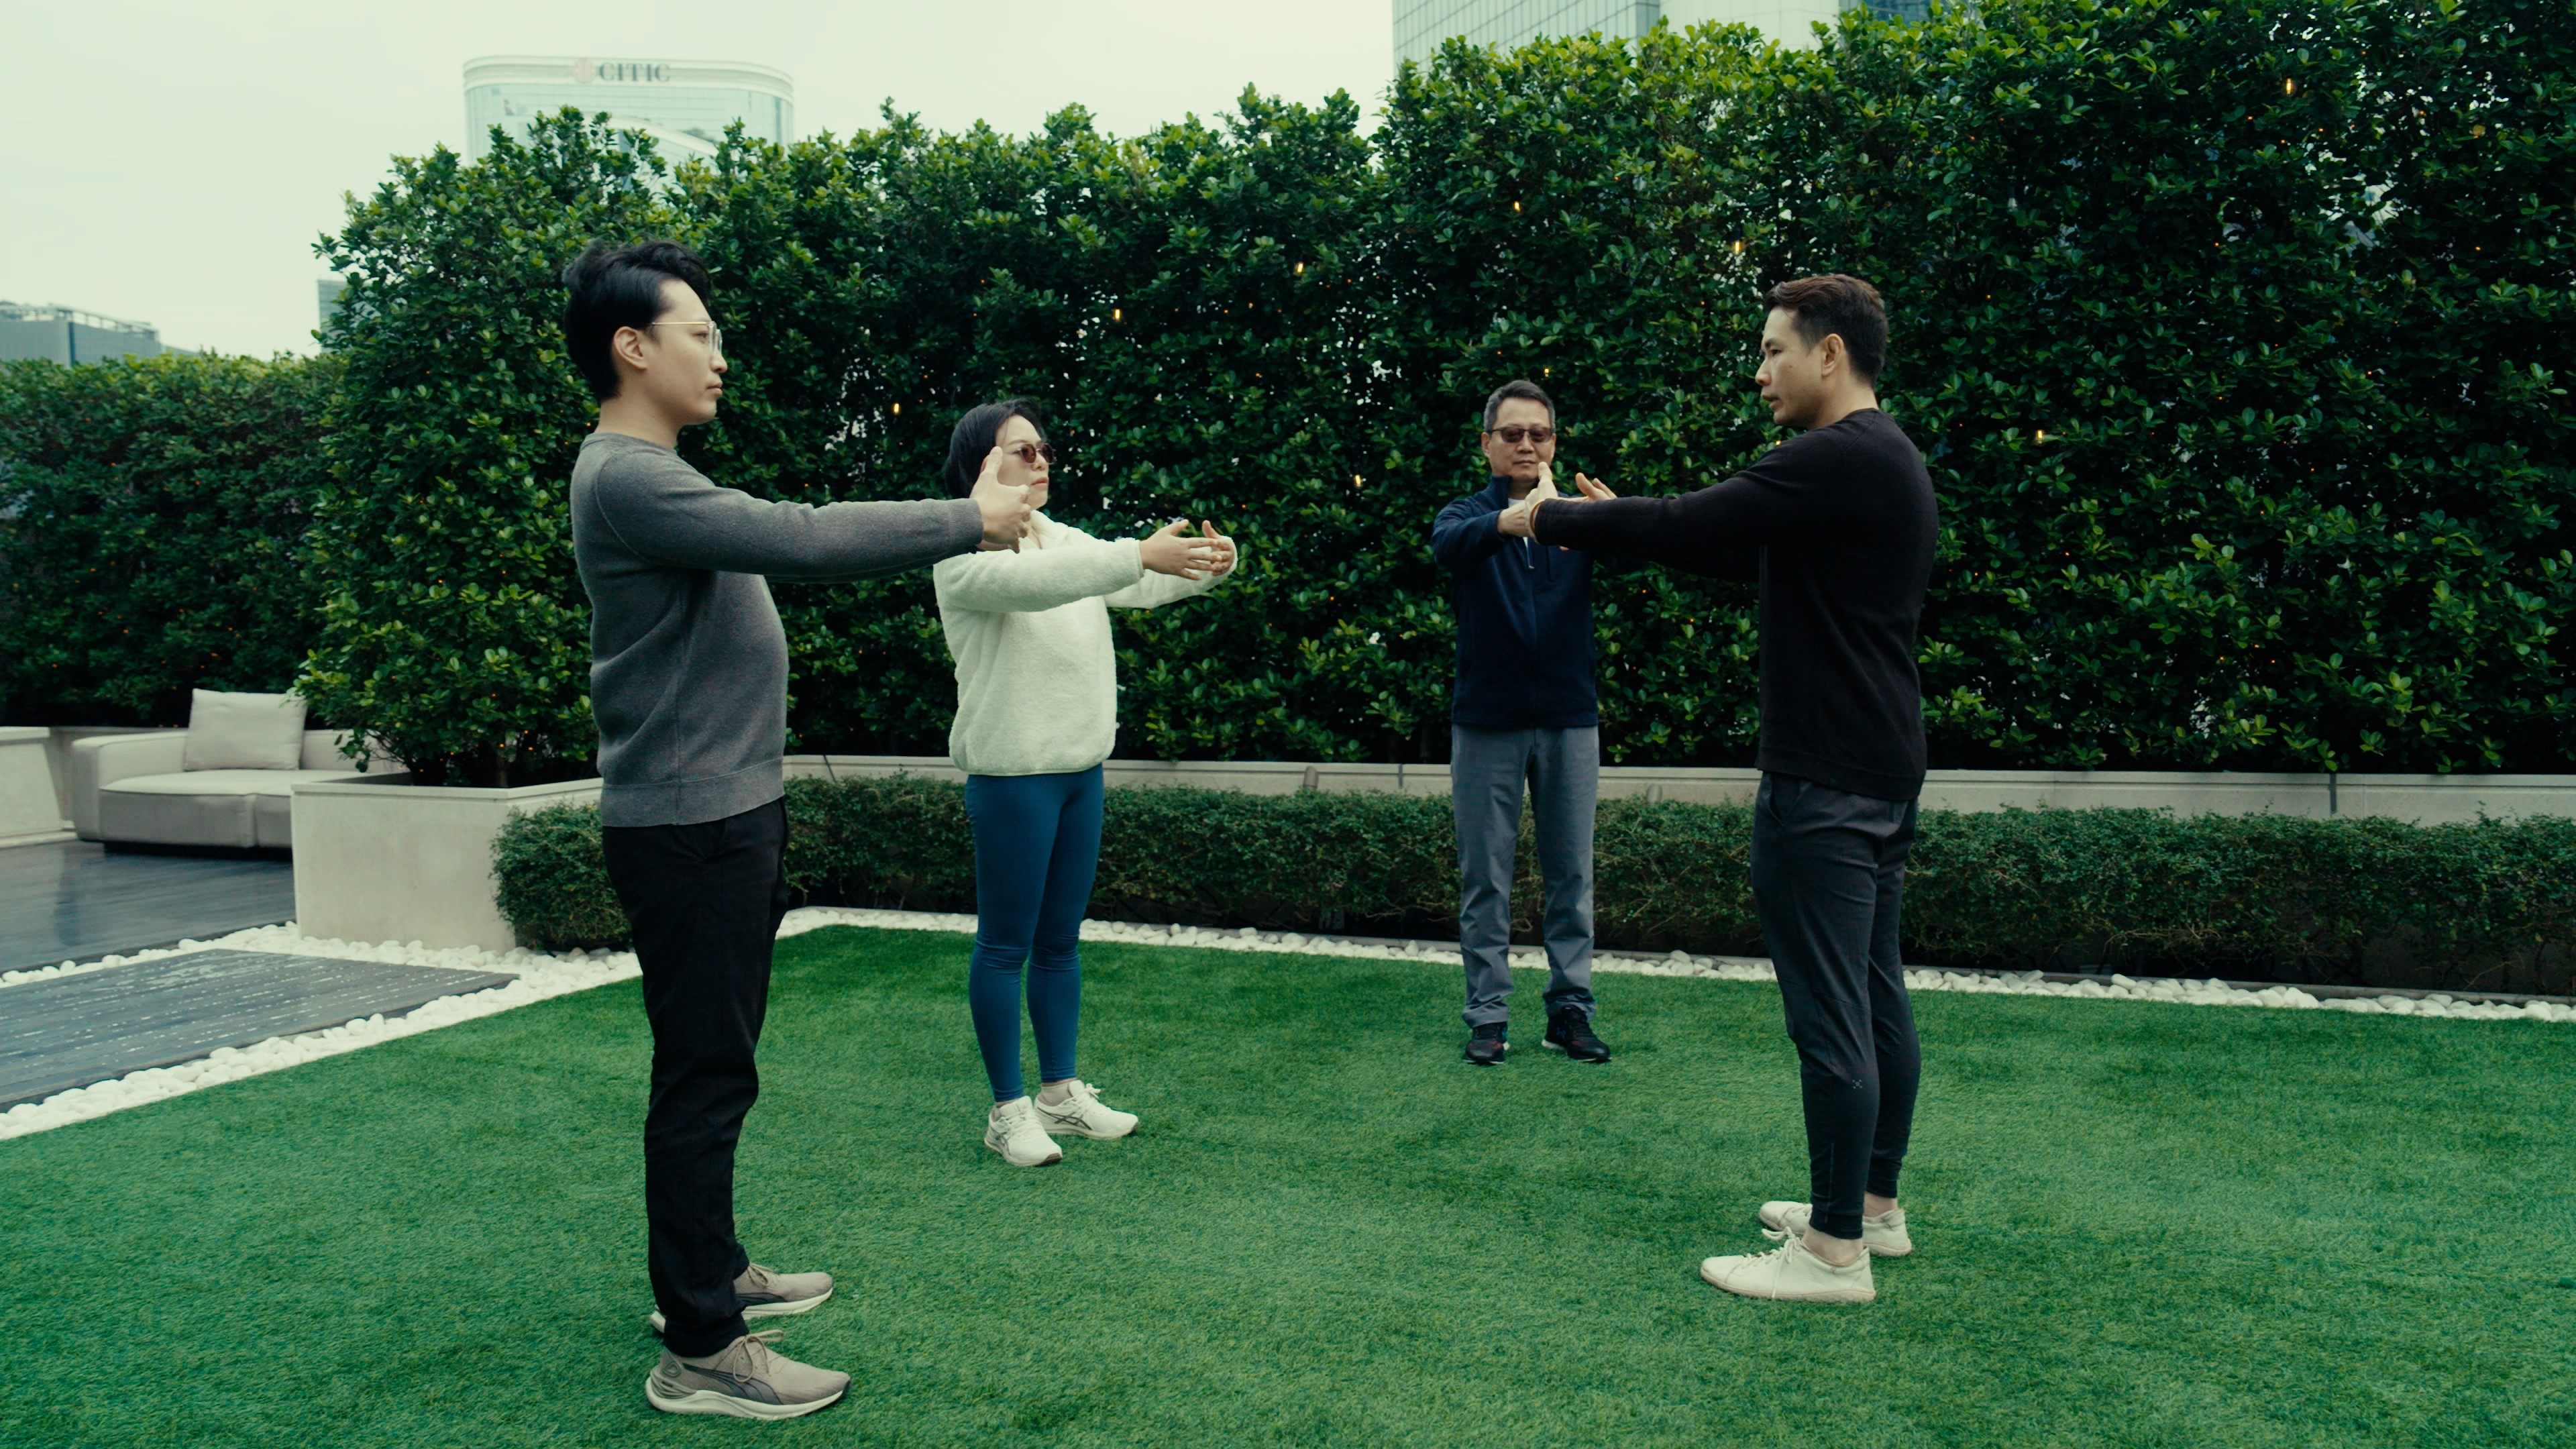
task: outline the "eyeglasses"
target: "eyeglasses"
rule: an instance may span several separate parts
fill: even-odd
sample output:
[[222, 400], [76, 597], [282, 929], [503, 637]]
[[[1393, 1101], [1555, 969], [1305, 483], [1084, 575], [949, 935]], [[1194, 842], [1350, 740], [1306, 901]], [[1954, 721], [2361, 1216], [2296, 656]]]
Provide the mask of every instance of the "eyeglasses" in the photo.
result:
[[1016, 444], [1004, 445], [1004, 451], [1017, 458], [1024, 467], [1035, 468], [1041, 460], [1051, 469], [1057, 459], [1057, 453], [1051, 444], [1022, 442]]
[[1518, 446], [1525, 440], [1537, 446], [1543, 446], [1554, 440], [1557, 435], [1553, 427], [1513, 425], [1490, 430], [1491, 435], [1499, 437], [1509, 445]]
[[722, 327], [710, 322], [658, 322], [647, 324], [648, 327], [670, 326], [675, 327], [705, 327], [707, 331], [707, 340], [711, 350], [720, 356], [724, 354], [724, 333]]

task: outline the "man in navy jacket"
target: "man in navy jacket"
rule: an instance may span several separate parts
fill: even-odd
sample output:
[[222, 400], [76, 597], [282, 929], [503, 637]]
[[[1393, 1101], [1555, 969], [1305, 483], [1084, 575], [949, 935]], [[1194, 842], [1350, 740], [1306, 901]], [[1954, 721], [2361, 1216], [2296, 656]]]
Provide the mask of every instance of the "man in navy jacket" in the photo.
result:
[[1556, 417], [1552, 400], [1536, 384], [1518, 379], [1499, 387], [1485, 403], [1481, 444], [1490, 477], [1485, 489], [1444, 506], [1433, 526], [1433, 557], [1453, 575], [1458, 646], [1453, 708], [1452, 784], [1461, 874], [1460, 933], [1466, 980], [1466, 1062], [1499, 1066], [1507, 1053], [1510, 899], [1524, 786], [1533, 802], [1545, 903], [1542, 936], [1550, 963], [1545, 1044], [1581, 1062], [1607, 1062], [1610, 1051], [1592, 1032], [1593, 838], [1599, 755], [1589, 554], [1503, 535], [1496, 526], [1504, 509], [1535, 494], [1552, 496]]

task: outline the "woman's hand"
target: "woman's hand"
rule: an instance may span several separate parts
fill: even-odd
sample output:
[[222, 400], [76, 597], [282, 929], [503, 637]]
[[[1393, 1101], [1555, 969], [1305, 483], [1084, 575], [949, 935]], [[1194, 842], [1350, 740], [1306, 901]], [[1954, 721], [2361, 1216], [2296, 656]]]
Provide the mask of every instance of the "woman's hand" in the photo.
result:
[[1217, 533], [1207, 521], [1202, 520], [1199, 526], [1205, 538], [1217, 547], [1216, 558], [1211, 573], [1220, 578], [1230, 574], [1237, 562], [1237, 549], [1231, 537]]
[[1146, 570], [1193, 581], [1203, 578], [1217, 566], [1218, 544], [1210, 539], [1189, 537], [1187, 520], [1177, 520], [1140, 542], [1140, 550]]

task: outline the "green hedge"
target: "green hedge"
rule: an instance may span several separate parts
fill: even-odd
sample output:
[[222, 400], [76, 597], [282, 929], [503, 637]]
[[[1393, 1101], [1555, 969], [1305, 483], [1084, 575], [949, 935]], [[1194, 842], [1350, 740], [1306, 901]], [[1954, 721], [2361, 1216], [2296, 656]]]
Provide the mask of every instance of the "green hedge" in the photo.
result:
[[[2377, 820], [2317, 821], [2278, 816], [2179, 818], [2157, 810], [2103, 810], [1924, 814], [1905, 901], [1906, 949], [1912, 963], [2042, 970], [2098, 965], [2145, 974], [2566, 993], [2576, 964], [2576, 820], [2424, 826]], [[1161, 786], [1109, 790], [1095, 918], [1453, 939], [1457, 876], [1447, 798], [1317, 791], [1279, 797]], [[1748, 883], [1749, 812], [1745, 808], [1615, 799], [1601, 804], [1596, 839], [1596, 929], [1604, 947], [1752, 954], [1763, 950]], [[972, 840], [959, 786], [899, 776], [789, 784], [788, 877], [802, 902], [972, 912]], [[513, 820], [494, 847], [501, 911], [529, 944], [552, 948], [622, 944], [626, 929], [601, 865], [596, 808], [562, 805]], [[1533, 940], [1539, 885], [1526, 871], [1515, 893], [1515, 933]]]
[[[948, 427], [965, 404], [1014, 390], [1045, 398], [1065, 454], [1055, 512], [1115, 532], [1179, 514], [1221, 520], [1248, 545], [1243, 577], [1207, 603], [1117, 619], [1125, 748], [1159, 758], [1443, 760], [1454, 623], [1424, 535], [1438, 505], [1474, 485], [1474, 403], [1502, 377], [1539, 376], [1566, 404], [1563, 460], [1633, 492], [1682, 489], [1753, 457], [1776, 436], [1748, 386], [1761, 283], [1834, 267], [1878, 280], [1894, 309], [1889, 406], [1929, 457], [1946, 520], [1921, 647], [1932, 763], [1953, 768], [2576, 770], [2576, 408], [2576, 9], [2561, 0], [1993, 0], [1909, 27], [1849, 13], [1823, 46], [1775, 49], [1744, 28], [1445, 52], [1398, 75], [1374, 132], [1347, 95], [1304, 106], [1247, 93], [1233, 114], [1113, 138], [1072, 107], [1031, 136], [930, 132], [911, 119], [780, 147], [740, 139], [672, 176], [605, 122], [568, 113], [470, 166], [448, 151], [401, 163], [321, 250], [352, 282], [328, 341], [347, 366], [324, 428], [334, 482], [307, 554], [323, 620], [306, 692], [428, 775], [490, 784], [575, 769], [590, 750], [585, 610], [563, 535], [562, 482], [590, 409], [554, 339], [555, 272], [584, 237], [672, 231], [708, 255], [733, 351], [725, 416], [683, 446], [723, 482], [803, 501], [928, 496]], [[1600, 586], [1604, 752], [1620, 763], [1745, 764], [1755, 732], [1751, 591], [1648, 568]], [[801, 750], [937, 752], [955, 696], [924, 578], [778, 587], [796, 663], [790, 727]], [[35, 615], [0, 621], [0, 654], [54, 646]]]
[[0, 364], [0, 721], [37, 725], [184, 725], [192, 688], [272, 692], [290, 688], [316, 632], [317, 614], [299, 576], [304, 533], [326, 483], [320, 419], [338, 370], [330, 361], [167, 356], [70, 367], [42, 361]]

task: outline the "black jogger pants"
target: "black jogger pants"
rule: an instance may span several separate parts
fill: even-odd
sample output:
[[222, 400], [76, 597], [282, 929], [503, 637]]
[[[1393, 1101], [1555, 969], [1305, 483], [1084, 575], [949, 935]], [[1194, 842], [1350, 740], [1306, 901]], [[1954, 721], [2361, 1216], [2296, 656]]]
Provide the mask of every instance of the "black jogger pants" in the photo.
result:
[[782, 867], [786, 822], [783, 800], [704, 824], [604, 828], [603, 851], [609, 876], [631, 925], [654, 1048], [644, 1139], [648, 1263], [655, 1300], [666, 1321], [665, 1346], [684, 1357], [714, 1354], [746, 1332], [733, 1282], [750, 1261], [736, 1236], [732, 1211], [734, 1155], [745, 1118], [759, 1092], [754, 1053], [764, 1021], [774, 939], [789, 898]]
[[1904, 871], [1916, 828], [1917, 804], [1852, 794], [1792, 776], [1765, 774], [1756, 795], [1750, 868], [1756, 907], [1779, 980], [1789, 1034], [1799, 1053], [1811, 1172], [1812, 1225], [1825, 1235], [1859, 1239], [1865, 1191], [1895, 1197], [1920, 1077], [1920, 1052], [1899, 954], [1898, 929]]

